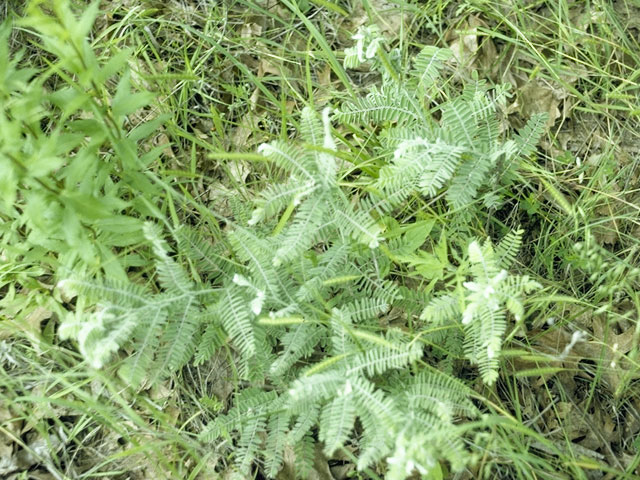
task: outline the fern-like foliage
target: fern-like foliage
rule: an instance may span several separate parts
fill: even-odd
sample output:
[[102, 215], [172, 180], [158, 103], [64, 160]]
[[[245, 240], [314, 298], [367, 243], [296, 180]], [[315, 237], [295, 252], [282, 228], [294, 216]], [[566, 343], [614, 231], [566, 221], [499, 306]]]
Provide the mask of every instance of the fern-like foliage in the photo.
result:
[[89, 320], [79, 324], [75, 317], [70, 317], [61, 327], [61, 335], [77, 337], [80, 349], [94, 368], [102, 368], [123, 345], [130, 345], [134, 352], [121, 365], [120, 374], [136, 387], [144, 381], [153, 381], [185, 365], [191, 358], [195, 350], [200, 332], [200, 314], [202, 299], [209, 293], [198, 289], [182, 267], [170, 256], [168, 247], [162, 238], [159, 230], [155, 225], [147, 223], [144, 228], [145, 236], [152, 246], [161, 294], [154, 294], [147, 289], [133, 283], [93, 282], [81, 279], [70, 279], [64, 282], [64, 287], [97, 301], [97, 310], [89, 316]]
[[415, 88], [419, 91], [423, 92], [427, 92], [441, 80], [441, 70], [443, 69], [445, 61], [452, 57], [452, 52], [448, 49], [442, 49], [432, 46], [426, 46], [414, 57], [412, 69], [410, 70], [411, 82], [411, 87]]
[[478, 365], [483, 381], [491, 386], [497, 379], [502, 340], [507, 328], [507, 312], [511, 313], [517, 321], [522, 321], [524, 314], [523, 296], [542, 286], [527, 276], [510, 275], [503, 267], [508, 267], [513, 260], [521, 242], [522, 230], [509, 233], [500, 243], [497, 254], [489, 238], [482, 244], [476, 241], [471, 242], [468, 248], [468, 257], [473, 280], [465, 282], [454, 292], [436, 297], [425, 307], [421, 318], [436, 325], [442, 325], [452, 321], [461, 321], [465, 335], [464, 344], [465, 353], [471, 362]]
[[[309, 106], [302, 111], [297, 126], [300, 141], [277, 140], [257, 149], [286, 179], [271, 183], [248, 204], [238, 203], [234, 211], [240, 212], [216, 244], [186, 226], [171, 232], [176, 246], [170, 247], [159, 227], [147, 223], [143, 232], [154, 256], [155, 273], [148, 285], [70, 279], [66, 284], [98, 305], [82, 323], [78, 314], [64, 323], [62, 332], [75, 340], [93, 367], [101, 368], [125, 346], [134, 353], [122, 361], [121, 372], [134, 386], [175, 372], [191, 360], [201, 366], [222, 347], [229, 351], [239, 382], [226, 410], [209, 420], [199, 439], [232, 455], [239, 476], [249, 478], [257, 464], [267, 478], [276, 478], [291, 451], [300, 478], [308, 478], [318, 441], [327, 457], [348, 446], [356, 453], [358, 470], [375, 466], [392, 479], [403, 479], [415, 474], [436, 474], [442, 460], [458, 472], [474, 459], [470, 436], [482, 426], [461, 429], [460, 422], [479, 417], [467, 385], [428, 364], [434, 357], [434, 336], [408, 322], [396, 329], [391, 317], [409, 319], [422, 309], [422, 319], [439, 332], [440, 351], [460, 332], [464, 352], [488, 385], [496, 381], [502, 341], [511, 314], [519, 321], [524, 315], [523, 296], [540, 286], [526, 276], [508, 275], [521, 243], [522, 232], [512, 232], [494, 249], [490, 241], [470, 241], [467, 262], [458, 267], [458, 287], [432, 294], [453, 275], [444, 230], [432, 256], [420, 248], [432, 239], [435, 220], [417, 220], [409, 227], [392, 218], [393, 210], [416, 195], [430, 198], [443, 194], [452, 210], [462, 210], [484, 193], [496, 190], [489, 182], [499, 169], [531, 154], [541, 130], [539, 117], [531, 121], [515, 140], [504, 140], [497, 115], [508, 95], [508, 87], [489, 88], [480, 81], [466, 87], [460, 95], [438, 103], [448, 52], [429, 46], [416, 57], [406, 79], [383, 71], [384, 84], [361, 98], [345, 103], [332, 119], [330, 108], [320, 116]], [[367, 187], [354, 196], [354, 185], [345, 186], [332, 129], [335, 120], [380, 130], [375, 145], [378, 162]], [[347, 55], [348, 66], [370, 59], [377, 68], [390, 68], [396, 60], [377, 62], [384, 45], [373, 28], [356, 37], [357, 45]], [[414, 269], [432, 283], [420, 291], [398, 280], [397, 264]]]
[[[427, 46], [415, 57], [407, 79], [386, 75], [382, 87], [373, 87], [365, 97], [356, 99], [344, 105], [336, 114], [336, 118], [342, 122], [383, 128], [379, 135], [383, 140], [380, 156], [386, 161], [380, 170], [376, 187], [382, 191], [385, 201], [376, 200], [375, 196], [370, 201], [377, 211], [388, 211], [405, 200], [415, 190], [427, 197], [434, 197], [446, 187], [446, 197], [452, 208], [461, 210], [475, 200], [483, 189], [495, 190], [496, 185], [491, 183], [496, 177], [506, 181], [513, 178], [507, 174], [523, 159], [530, 155], [543, 132], [546, 118], [543, 114], [532, 117], [515, 139], [505, 141], [500, 138], [501, 132], [498, 114], [509, 96], [510, 85], [499, 85], [491, 91], [482, 80], [467, 84], [462, 94], [439, 103], [436, 102], [437, 85], [446, 61], [452, 56], [450, 50]], [[498, 198], [494, 195], [485, 198], [494, 206]], [[434, 114], [439, 113], [439, 121]]]
[[193, 266], [193, 270], [197, 271], [199, 276], [206, 275], [208, 281], [212, 282], [221, 277], [229, 276], [233, 271], [232, 263], [229, 258], [229, 247], [221, 243], [212, 244], [199, 233], [195, 230], [185, 225], [182, 225], [174, 231], [174, 236], [177, 242], [179, 251], [185, 255]]
[[391, 123], [399, 122], [404, 124], [418, 121], [421, 117], [420, 113], [416, 110], [415, 106], [399, 87], [391, 85], [378, 89], [374, 87], [364, 98], [355, 99], [352, 103], [347, 104], [337, 113], [337, 117], [341, 122], [366, 124], [371, 123], [379, 124], [388, 122]]

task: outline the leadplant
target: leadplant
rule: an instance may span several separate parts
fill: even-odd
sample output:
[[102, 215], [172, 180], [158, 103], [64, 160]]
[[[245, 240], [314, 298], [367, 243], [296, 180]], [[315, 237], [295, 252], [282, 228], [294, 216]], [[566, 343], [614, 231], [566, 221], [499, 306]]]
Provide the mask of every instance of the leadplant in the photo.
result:
[[[495, 206], [515, 175], [518, 161], [531, 153], [544, 125], [542, 117], [533, 118], [515, 139], [503, 141], [497, 113], [508, 94], [508, 87], [489, 88], [478, 80], [466, 86], [461, 94], [438, 103], [436, 84], [449, 54], [429, 46], [416, 57], [406, 82], [394, 69], [397, 56], [387, 54], [371, 29], [348, 57], [349, 66], [369, 57], [383, 72], [383, 85], [362, 98], [344, 103], [334, 114], [327, 107], [320, 118], [310, 106], [302, 110], [299, 123], [299, 141], [276, 141], [261, 145], [258, 151], [288, 176], [282, 185], [274, 181], [254, 199], [251, 219], [227, 219], [229, 227], [224, 244], [211, 245], [203, 235], [185, 226], [162, 230], [151, 221], [141, 230], [154, 258], [155, 273], [147, 286], [132, 280], [117, 282], [70, 275], [61, 288], [89, 300], [90, 307], [67, 316], [60, 333], [75, 340], [93, 368], [104, 367], [124, 347], [132, 352], [121, 360], [119, 373], [134, 388], [162, 379], [191, 361], [202, 365], [221, 349], [230, 349], [240, 382], [226, 412], [213, 417], [199, 438], [206, 444], [233, 445], [237, 471], [246, 478], [258, 462], [266, 476], [273, 479], [281, 469], [287, 449], [294, 452], [297, 476], [305, 479], [313, 461], [313, 443], [319, 441], [327, 457], [348, 446], [356, 452], [358, 469], [376, 468], [385, 471], [388, 479], [405, 479], [416, 471], [427, 478], [438, 478], [444, 460], [457, 472], [476, 459], [471, 446], [482, 440], [483, 421], [462, 429], [463, 420], [481, 419], [471, 387], [429, 364], [429, 340], [433, 327], [447, 322], [464, 331], [464, 351], [488, 385], [497, 380], [502, 342], [510, 314], [519, 322], [525, 317], [524, 296], [540, 286], [529, 278], [508, 273], [522, 238], [515, 231], [494, 249], [490, 240], [467, 239], [467, 255], [456, 268], [448, 263], [445, 232], [438, 259], [456, 272], [457, 286], [441, 273], [431, 276], [433, 295], [400, 283], [394, 262], [419, 257], [429, 234], [419, 232], [434, 221], [421, 222], [417, 211], [404, 217], [417, 226], [411, 234], [398, 235], [385, 228], [395, 222], [394, 213], [414, 193], [430, 198], [444, 193], [450, 210], [459, 211], [481, 198], [486, 206]], [[343, 183], [337, 143], [332, 132], [334, 121], [377, 127], [378, 167], [373, 178], [361, 175], [367, 186], [355, 196]], [[429, 295], [433, 297], [422, 313], [423, 325], [389, 326], [390, 315], [410, 315]], [[197, 282], [186, 268], [187, 263], [202, 270]]]
[[[413, 192], [418, 191], [426, 197], [434, 197], [447, 187], [444, 192], [451, 209], [462, 210], [480, 195], [485, 206], [496, 206], [500, 204], [502, 191], [514, 178], [518, 163], [532, 154], [545, 127], [546, 114], [534, 115], [513, 139], [503, 140], [499, 114], [503, 110], [511, 88], [509, 84], [497, 85], [490, 91], [485, 81], [474, 80], [464, 85], [462, 94], [439, 101], [445, 95], [438, 89], [444, 62], [452, 56], [450, 50], [427, 46], [417, 54], [405, 78], [396, 70], [391, 59], [399, 55], [387, 55], [373, 33], [367, 30], [358, 34], [371, 43], [360, 47], [370, 52], [369, 47], [375, 46], [379, 55], [373, 62], [381, 71], [383, 82], [381, 87], [372, 87], [365, 97], [346, 103], [335, 115], [339, 121], [363, 126], [374, 125], [378, 128], [379, 145], [377, 155], [384, 162], [372, 187], [370, 202], [379, 209], [388, 210], [403, 203]], [[353, 56], [347, 56], [344, 64], [354, 65]]]
[[488, 239], [482, 244], [474, 240], [468, 247], [469, 270], [474, 280], [460, 283], [453, 293], [437, 296], [424, 309], [421, 318], [434, 325], [441, 326], [453, 321], [460, 321], [464, 331], [464, 350], [467, 357], [471, 362], [478, 365], [483, 381], [489, 385], [497, 381], [502, 340], [507, 327], [506, 313], [511, 313], [516, 322], [522, 322], [524, 315], [523, 296], [542, 287], [539, 283], [526, 276], [511, 275], [507, 271], [513, 260], [513, 255], [521, 241], [522, 229], [509, 235], [498, 245], [497, 253]]

